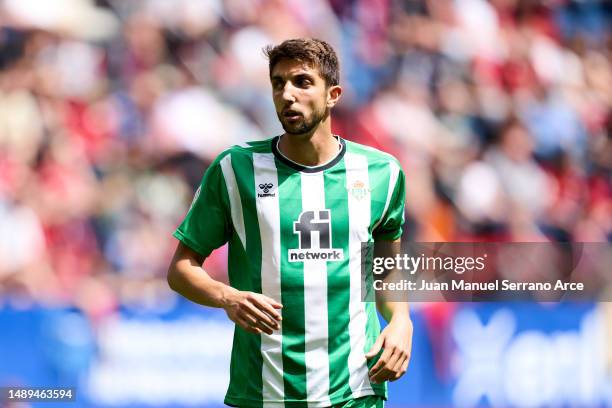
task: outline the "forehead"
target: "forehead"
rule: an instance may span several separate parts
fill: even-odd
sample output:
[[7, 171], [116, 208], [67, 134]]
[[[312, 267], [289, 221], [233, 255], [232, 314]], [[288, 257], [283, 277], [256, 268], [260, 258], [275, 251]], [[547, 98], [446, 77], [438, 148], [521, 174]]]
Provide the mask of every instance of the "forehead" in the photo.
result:
[[278, 77], [292, 77], [305, 74], [316, 78], [317, 77], [321, 78], [320, 74], [318, 69], [314, 67], [310, 64], [306, 62], [290, 59], [283, 58], [275, 64], [271, 73], [271, 78]]

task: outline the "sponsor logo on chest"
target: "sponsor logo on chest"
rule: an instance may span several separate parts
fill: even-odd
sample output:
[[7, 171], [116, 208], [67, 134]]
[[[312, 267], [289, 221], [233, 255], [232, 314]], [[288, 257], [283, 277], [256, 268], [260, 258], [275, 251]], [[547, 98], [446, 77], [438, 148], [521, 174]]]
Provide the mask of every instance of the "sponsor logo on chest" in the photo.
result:
[[298, 235], [299, 245], [299, 249], [289, 249], [288, 254], [289, 262], [324, 261], [342, 261], [344, 257], [343, 249], [331, 248], [332, 237], [331, 236], [331, 213], [329, 209], [321, 209], [323, 210], [304, 211], [299, 215], [298, 220], [293, 222], [293, 232]]

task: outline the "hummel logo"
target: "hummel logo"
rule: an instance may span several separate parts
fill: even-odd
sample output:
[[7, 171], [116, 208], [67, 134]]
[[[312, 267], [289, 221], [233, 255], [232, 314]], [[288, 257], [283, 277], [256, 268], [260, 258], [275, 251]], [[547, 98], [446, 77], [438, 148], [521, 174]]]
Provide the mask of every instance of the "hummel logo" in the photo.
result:
[[273, 184], [271, 183], [261, 183], [263, 184], [259, 184], [259, 188], [263, 190], [264, 193], [268, 193], [269, 191], [273, 186]]
[[274, 197], [276, 193], [271, 193], [270, 191], [273, 187], [273, 183], [262, 183], [258, 185], [258, 186], [261, 191], [263, 191], [263, 195], [262, 193], [258, 193], [257, 196], [261, 198], [264, 197]]

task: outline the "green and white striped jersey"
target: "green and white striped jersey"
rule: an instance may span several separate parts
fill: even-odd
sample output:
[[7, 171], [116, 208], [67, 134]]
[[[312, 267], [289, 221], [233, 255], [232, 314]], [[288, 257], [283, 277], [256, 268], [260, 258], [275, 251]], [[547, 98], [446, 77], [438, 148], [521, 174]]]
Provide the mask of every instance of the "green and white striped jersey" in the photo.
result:
[[173, 236], [203, 256], [229, 241], [228, 269], [230, 285], [240, 290], [261, 293], [283, 303], [281, 328], [271, 335], [250, 333], [237, 326], [234, 333], [229, 386], [225, 400], [228, 405], [246, 407], [323, 407], [367, 395], [387, 396], [386, 384], [370, 384], [368, 370], [375, 362], [364, 357], [379, 335], [380, 328], [374, 304], [361, 302], [361, 242], [398, 239], [402, 233], [405, 195], [404, 174], [395, 158], [378, 150], [339, 138], [339, 154], [323, 166], [305, 167], [291, 161], [278, 151], [278, 137], [236, 146], [222, 152], [206, 172], [187, 215]]

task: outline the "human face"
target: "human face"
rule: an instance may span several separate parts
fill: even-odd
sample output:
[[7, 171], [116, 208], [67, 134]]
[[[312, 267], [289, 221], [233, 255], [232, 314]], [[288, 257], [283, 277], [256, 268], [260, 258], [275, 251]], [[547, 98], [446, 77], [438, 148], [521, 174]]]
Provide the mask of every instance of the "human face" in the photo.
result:
[[273, 95], [273, 99], [278, 117], [286, 133], [292, 135], [312, 134], [317, 127], [329, 114], [330, 105], [329, 100], [329, 89], [326, 85], [325, 81], [320, 75], [318, 69], [311, 67], [307, 64], [299, 61], [288, 59], [282, 59], [275, 65], [271, 74], [271, 80]]

